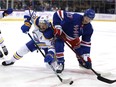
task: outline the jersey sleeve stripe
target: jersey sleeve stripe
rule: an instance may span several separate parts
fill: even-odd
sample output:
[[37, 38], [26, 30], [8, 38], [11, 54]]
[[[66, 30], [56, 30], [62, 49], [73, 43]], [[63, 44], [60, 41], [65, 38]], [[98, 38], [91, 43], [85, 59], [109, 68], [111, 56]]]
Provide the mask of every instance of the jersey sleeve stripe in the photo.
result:
[[60, 19], [63, 20], [64, 16], [63, 11], [62, 10], [58, 10], [57, 13]]

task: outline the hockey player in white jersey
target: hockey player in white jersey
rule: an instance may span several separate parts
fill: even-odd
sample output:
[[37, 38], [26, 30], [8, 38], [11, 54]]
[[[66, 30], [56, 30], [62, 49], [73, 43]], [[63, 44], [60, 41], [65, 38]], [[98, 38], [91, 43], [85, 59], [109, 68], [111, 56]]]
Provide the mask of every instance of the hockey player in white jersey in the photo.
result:
[[[3, 53], [2, 52], [1, 50], [0, 53], [0, 58], [1, 58], [5, 55], [8, 55], [8, 51], [4, 43], [4, 39], [1, 34], [1, 29], [0, 31], [0, 45], [3, 51]], [[8, 10], [2, 11], [0, 13], [0, 19], [3, 18], [8, 15], [12, 13], [13, 11], [13, 9], [11, 8], [6, 9]], [[4, 53], [4, 55], [3, 54]]]
[[21, 29], [23, 33], [27, 33], [30, 29], [32, 24], [34, 23], [36, 25], [34, 26], [35, 28], [32, 32], [33, 36], [33, 40], [31, 40], [28, 42], [18, 50], [16, 51], [10, 60], [3, 61], [2, 64], [2, 65], [6, 66], [11, 65], [15, 63], [15, 61], [20, 59], [26, 54], [29, 52], [33, 52], [33, 51], [37, 50], [37, 48], [35, 44], [35, 41], [37, 45], [43, 50], [44, 50], [45, 54], [44, 62], [51, 64], [54, 63], [55, 59], [54, 57], [55, 57], [54, 41], [54, 33], [51, 27], [49, 27], [49, 21], [48, 16], [42, 16], [38, 17], [34, 15], [36, 14], [32, 11], [30, 10], [28, 11], [29, 10], [25, 11], [24, 20], [25, 18], [24, 25], [22, 25]]

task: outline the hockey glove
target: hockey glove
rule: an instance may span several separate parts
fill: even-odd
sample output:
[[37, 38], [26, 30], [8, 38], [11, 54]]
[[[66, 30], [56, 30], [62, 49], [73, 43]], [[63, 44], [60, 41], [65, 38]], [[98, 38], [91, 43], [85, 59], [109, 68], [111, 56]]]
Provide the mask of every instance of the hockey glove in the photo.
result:
[[3, 17], [8, 15], [12, 13], [13, 11], [13, 9], [11, 8], [9, 8], [3, 12]]
[[54, 52], [51, 51], [50, 50], [44, 59], [44, 62], [48, 62], [50, 64], [55, 61], [54, 56]]
[[27, 20], [31, 20], [31, 17], [27, 15], [24, 15], [24, 19]]
[[78, 59], [80, 66], [81, 66], [87, 69], [90, 69], [92, 66], [91, 60], [89, 54], [83, 54], [81, 57], [81, 59]]
[[61, 35], [62, 33], [62, 27], [60, 25], [56, 25], [54, 31], [54, 35], [56, 36], [57, 35]]
[[24, 25], [21, 26], [21, 29], [23, 33], [27, 33], [31, 27], [32, 23], [31, 24], [30, 20], [25, 20]]

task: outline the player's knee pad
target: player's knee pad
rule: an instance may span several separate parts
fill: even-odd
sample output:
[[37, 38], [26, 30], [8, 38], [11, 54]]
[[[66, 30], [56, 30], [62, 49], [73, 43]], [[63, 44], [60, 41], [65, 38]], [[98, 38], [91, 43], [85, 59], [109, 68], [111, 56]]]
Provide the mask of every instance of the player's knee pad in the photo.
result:
[[35, 51], [37, 48], [35, 45], [34, 41], [32, 40], [27, 43], [26, 44], [26, 45], [31, 52]]

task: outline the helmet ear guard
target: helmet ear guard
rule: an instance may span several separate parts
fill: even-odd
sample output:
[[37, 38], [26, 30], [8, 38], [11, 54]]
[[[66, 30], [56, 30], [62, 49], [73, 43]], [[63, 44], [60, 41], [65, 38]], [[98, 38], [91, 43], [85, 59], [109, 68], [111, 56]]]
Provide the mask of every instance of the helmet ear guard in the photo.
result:
[[86, 16], [93, 20], [95, 16], [95, 11], [92, 9], [87, 9], [86, 11], [85, 9], [84, 16]]

